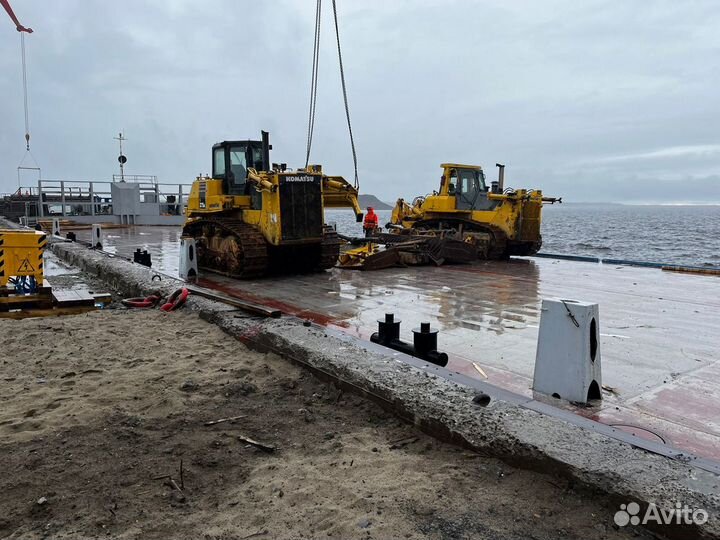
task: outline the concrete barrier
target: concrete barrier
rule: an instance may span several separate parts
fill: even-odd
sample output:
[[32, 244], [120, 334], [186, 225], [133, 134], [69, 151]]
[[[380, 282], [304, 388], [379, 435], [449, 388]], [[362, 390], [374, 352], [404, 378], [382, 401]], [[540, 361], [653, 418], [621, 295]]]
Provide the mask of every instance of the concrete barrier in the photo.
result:
[[551, 396], [585, 404], [592, 399], [601, 399], [602, 376], [599, 331], [599, 310], [597, 304], [565, 299], [543, 299], [533, 383], [534, 390]]

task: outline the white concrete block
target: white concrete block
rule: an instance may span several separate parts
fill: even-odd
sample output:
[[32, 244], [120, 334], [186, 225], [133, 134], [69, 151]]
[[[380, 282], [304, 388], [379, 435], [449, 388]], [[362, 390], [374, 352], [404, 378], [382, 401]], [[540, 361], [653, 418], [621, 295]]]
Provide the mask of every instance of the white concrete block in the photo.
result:
[[103, 245], [102, 240], [102, 229], [101, 224], [92, 224], [92, 239], [91, 243], [93, 248], [102, 249]]
[[52, 223], [52, 235], [55, 236], [61, 236], [60, 222], [60, 218], [53, 218]]
[[179, 276], [186, 281], [193, 279], [197, 279], [198, 275], [198, 269], [196, 247], [196, 243], [195, 239], [188, 237], [182, 237], [180, 241], [180, 251], [179, 272]]
[[576, 402], [585, 403], [590, 399], [601, 399], [601, 386], [602, 388], [599, 318], [599, 304], [565, 299], [543, 299], [535, 366], [533, 387], [535, 391]]

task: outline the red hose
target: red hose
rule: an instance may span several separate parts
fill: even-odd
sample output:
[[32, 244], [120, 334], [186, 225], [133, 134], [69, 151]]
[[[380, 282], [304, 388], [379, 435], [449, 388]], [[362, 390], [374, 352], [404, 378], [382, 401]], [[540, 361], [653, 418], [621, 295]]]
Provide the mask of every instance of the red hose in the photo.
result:
[[188, 288], [183, 287], [172, 293], [172, 294], [167, 300], [165, 304], [162, 305], [160, 309], [166, 312], [175, 310], [183, 306], [186, 302], [189, 295]]
[[156, 306], [160, 300], [160, 297], [156, 295], [151, 295], [144, 298], [140, 297], [130, 298], [121, 300], [121, 303], [127, 307], [136, 308], [148, 308]]

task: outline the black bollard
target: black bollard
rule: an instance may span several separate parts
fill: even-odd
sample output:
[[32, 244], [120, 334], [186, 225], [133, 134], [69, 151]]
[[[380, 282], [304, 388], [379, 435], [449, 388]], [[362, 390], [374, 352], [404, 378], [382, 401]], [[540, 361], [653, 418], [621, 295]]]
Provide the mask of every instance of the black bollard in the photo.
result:
[[134, 253], [133, 260], [134, 262], [148, 267], [152, 266], [151, 258], [151, 254], [146, 250], [141, 251], [138, 247]]
[[387, 313], [384, 319], [378, 320], [378, 332], [372, 334], [370, 338], [372, 342], [377, 343], [412, 356], [414, 356], [443, 367], [447, 365], [448, 361], [448, 355], [437, 351], [437, 330], [432, 330], [429, 323], [421, 323], [420, 329], [414, 330], [414, 344], [407, 343], [399, 339], [401, 321], [395, 320], [393, 314]]
[[393, 313], [387, 313], [384, 320], [378, 320], [378, 336], [381, 343], [387, 343], [394, 339], [398, 340], [400, 336], [400, 327], [401, 321], [399, 320], [395, 321]]

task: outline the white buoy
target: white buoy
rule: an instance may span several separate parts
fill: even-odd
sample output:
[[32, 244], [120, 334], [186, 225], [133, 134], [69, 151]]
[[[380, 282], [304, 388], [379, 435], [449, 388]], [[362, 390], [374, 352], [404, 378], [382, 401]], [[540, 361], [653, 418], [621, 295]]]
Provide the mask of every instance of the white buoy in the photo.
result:
[[599, 320], [599, 304], [565, 299], [543, 299], [534, 375], [533, 390], [556, 397], [575, 402], [585, 403], [589, 400], [602, 398], [601, 393], [602, 386]]
[[60, 218], [53, 218], [52, 223], [52, 235], [55, 236], [61, 236], [60, 222]]
[[196, 243], [195, 239], [188, 237], [182, 237], [180, 241], [180, 251], [179, 272], [179, 276], [186, 281], [197, 279], [198, 275], [198, 269], [196, 247]]
[[92, 224], [92, 247], [96, 249], [102, 249], [103, 245], [102, 240], [102, 228], [100, 224]]

